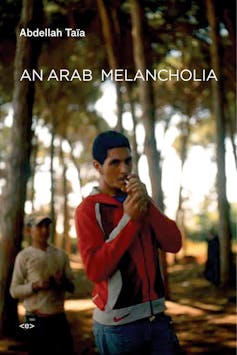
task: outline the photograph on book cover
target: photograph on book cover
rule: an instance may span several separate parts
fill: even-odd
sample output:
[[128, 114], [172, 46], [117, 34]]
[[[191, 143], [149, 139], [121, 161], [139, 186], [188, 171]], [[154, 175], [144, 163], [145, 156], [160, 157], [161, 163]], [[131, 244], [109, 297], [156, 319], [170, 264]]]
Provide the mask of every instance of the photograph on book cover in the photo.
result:
[[236, 347], [235, 287], [236, 273], [237, 158], [236, 115], [236, 10], [234, 1], [194, 0], [1, 0], [0, 7], [0, 354], [36, 355], [127, 354], [234, 354]]

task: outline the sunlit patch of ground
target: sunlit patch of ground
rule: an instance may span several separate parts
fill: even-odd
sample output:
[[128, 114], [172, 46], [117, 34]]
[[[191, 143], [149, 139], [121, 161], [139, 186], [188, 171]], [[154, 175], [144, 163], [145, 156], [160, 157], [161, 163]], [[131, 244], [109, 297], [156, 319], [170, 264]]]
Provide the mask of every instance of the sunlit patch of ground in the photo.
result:
[[65, 310], [67, 311], [71, 311], [78, 312], [87, 310], [94, 309], [95, 306], [91, 300], [92, 299], [84, 299], [80, 300], [66, 300], [65, 303]]
[[181, 345], [187, 355], [192, 354], [211, 354], [236, 355], [236, 322], [237, 324], [235, 297], [236, 291], [234, 285], [225, 289], [217, 288], [207, 281], [203, 276], [204, 264], [191, 262], [186, 265], [184, 261], [169, 267], [170, 279], [169, 277], [170, 287], [170, 293], [171, 301], [167, 301], [167, 310], [172, 316]]
[[210, 322], [214, 324], [221, 324], [225, 325], [230, 324], [236, 325], [237, 323], [237, 319], [236, 315], [227, 315], [225, 316], [218, 317], [216, 318], [211, 320]]
[[205, 313], [201, 310], [191, 306], [186, 306], [179, 303], [168, 301], [166, 303], [167, 308], [167, 312], [172, 315], [185, 315], [196, 316], [200, 316], [204, 314]]

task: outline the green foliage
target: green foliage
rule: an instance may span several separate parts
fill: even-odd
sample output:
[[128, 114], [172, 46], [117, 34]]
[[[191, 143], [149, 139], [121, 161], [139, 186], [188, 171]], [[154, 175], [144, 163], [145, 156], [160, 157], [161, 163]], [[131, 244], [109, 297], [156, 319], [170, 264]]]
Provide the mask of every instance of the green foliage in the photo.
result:
[[15, 41], [15, 29], [19, 21], [22, 2], [22, 0], [1, 0], [0, 5], [0, 25], [1, 43], [0, 47], [3, 51], [3, 45], [2, 40], [8, 40]]
[[[216, 204], [216, 200], [215, 193], [211, 193], [210, 195], [205, 197], [203, 204], [200, 208], [200, 212], [196, 214], [192, 218], [192, 225], [188, 225], [187, 231], [187, 235], [188, 239], [195, 241], [203, 241], [207, 240], [208, 233], [211, 229], [218, 230], [218, 217]], [[230, 205], [230, 211], [231, 223], [230, 222], [232, 242], [237, 240], [236, 226], [237, 206], [235, 202]]]
[[234, 203], [230, 205], [230, 210], [231, 226], [231, 235], [233, 239], [233, 240], [237, 241], [237, 203]]
[[[34, 108], [36, 129], [43, 123], [49, 130], [54, 129], [58, 138], [67, 140], [75, 151], [79, 144], [83, 151], [76, 159], [78, 165], [88, 168], [90, 158], [90, 146], [93, 139], [98, 132], [109, 127], [95, 110], [95, 104], [101, 95], [100, 68], [108, 68], [108, 60], [105, 50], [105, 43], [102, 33], [101, 21], [99, 17], [96, 1], [90, 0], [44, 0], [44, 27], [57, 28], [71, 27], [80, 28], [86, 31], [86, 37], [78, 39], [68, 38], [43, 38], [39, 66], [47, 74], [52, 69], [58, 70], [62, 68], [81, 71], [89, 67], [93, 72], [93, 82], [82, 82], [75, 80], [68, 82], [48, 81], [36, 82], [36, 98]], [[210, 69], [210, 57], [209, 52], [210, 38], [208, 25], [205, 13], [205, 2], [196, 0], [189, 1], [177, 0], [144, 0], [143, 5], [147, 26], [145, 33], [149, 44], [147, 55], [151, 60], [154, 69], [181, 70], [185, 68], [192, 70]], [[211, 91], [210, 82], [200, 81], [174, 81], [158, 82], [154, 82], [154, 93], [156, 100], [157, 120], [164, 122], [164, 127], [168, 128], [174, 114], [178, 114], [180, 119], [176, 127], [179, 133], [173, 144], [181, 159], [186, 148], [186, 156], [193, 145], [209, 146], [215, 144], [215, 125], [210, 113], [211, 101]], [[228, 134], [231, 136], [235, 130], [235, 56], [233, 50], [235, 46], [235, 15], [234, 1], [216, 2], [221, 34], [221, 57], [224, 74], [225, 96], [225, 111], [229, 126]], [[15, 50], [15, 33], [20, 15], [22, 0], [2, 0], [0, 4], [0, 30], [1, 34], [0, 53], [0, 92], [1, 104], [12, 100], [13, 64]], [[122, 66], [134, 72], [131, 32], [130, 7], [129, 1], [107, 1], [114, 27], [118, 50], [117, 55]], [[4, 149], [7, 144], [10, 129], [2, 124], [1, 137], [5, 137], [0, 144], [3, 151], [1, 157], [5, 154]], [[131, 92], [135, 107], [138, 100], [137, 83], [132, 83]], [[39, 154], [47, 156], [48, 150], [41, 141]], [[206, 223], [204, 216], [200, 218], [201, 224]], [[125, 105], [128, 111], [130, 105]], [[83, 182], [88, 182], [86, 176]]]
[[23, 2], [20, 0], [2, 0], [0, 3], [0, 75], [1, 79], [0, 84], [0, 104], [8, 102], [12, 99], [13, 81], [13, 62], [15, 53], [16, 37], [15, 33], [17, 24], [18, 24], [20, 17], [21, 3]]

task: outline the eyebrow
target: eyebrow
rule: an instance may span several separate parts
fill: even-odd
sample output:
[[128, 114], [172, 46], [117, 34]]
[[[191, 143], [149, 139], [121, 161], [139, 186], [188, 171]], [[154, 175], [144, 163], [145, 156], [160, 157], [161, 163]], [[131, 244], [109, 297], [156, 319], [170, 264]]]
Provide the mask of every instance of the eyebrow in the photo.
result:
[[128, 157], [127, 158], [123, 160], [124, 159], [115, 159], [117, 158], [112, 159], [109, 163], [111, 165], [119, 163], [123, 161], [127, 164], [131, 162], [132, 161], [132, 157], [130, 156]]

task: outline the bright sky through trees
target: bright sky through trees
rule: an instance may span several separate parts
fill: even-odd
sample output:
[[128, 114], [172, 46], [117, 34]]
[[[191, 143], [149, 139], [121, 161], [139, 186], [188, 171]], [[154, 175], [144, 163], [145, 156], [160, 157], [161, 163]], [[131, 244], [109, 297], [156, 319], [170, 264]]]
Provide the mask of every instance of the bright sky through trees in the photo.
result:
[[[215, 183], [216, 173], [216, 165], [213, 159], [215, 153], [214, 148], [204, 148], [198, 145], [191, 148], [189, 152], [187, 160], [184, 166], [183, 177], [180, 176], [180, 160], [173, 146], [172, 145], [178, 133], [175, 124], [179, 118], [176, 114], [172, 119], [170, 127], [164, 137], [163, 124], [157, 124], [156, 131], [157, 144], [161, 150], [163, 159], [163, 177], [162, 182], [165, 195], [166, 212], [172, 219], [175, 215], [177, 205], [179, 184], [181, 177], [184, 188], [184, 194], [189, 200], [190, 207], [197, 212], [204, 197], [212, 190]], [[113, 128], [116, 124], [116, 95], [115, 88], [105, 82], [103, 90], [104, 94], [101, 99], [97, 102], [96, 107], [101, 114]], [[229, 202], [237, 202], [237, 191], [236, 186], [237, 176], [231, 144], [227, 138], [226, 150], [227, 157], [226, 159], [227, 181], [227, 193]], [[149, 193], [151, 190], [148, 174], [148, 168], [145, 156], [142, 156], [139, 163], [139, 169], [140, 177], [146, 185]], [[137, 126], [137, 134], [138, 146], [142, 147], [144, 142], [144, 130], [141, 124]], [[123, 117], [124, 128], [131, 131], [132, 127], [132, 121], [129, 113], [125, 113]]]
[[[171, 218], [175, 218], [177, 206], [179, 185], [181, 178], [184, 189], [183, 192], [185, 197], [187, 197], [187, 205], [192, 209], [193, 213], [198, 213], [202, 202], [205, 196], [208, 196], [213, 189], [215, 183], [216, 173], [216, 165], [213, 160], [214, 154], [214, 147], [210, 148], [205, 148], [199, 145], [191, 147], [184, 168], [182, 178], [180, 172], [180, 160], [173, 146], [172, 145], [178, 133], [175, 124], [179, 118], [174, 116], [169, 129], [164, 136], [163, 125], [158, 123], [156, 129], [156, 133], [157, 143], [162, 154], [163, 160], [163, 176], [162, 183], [165, 195], [165, 200], [166, 212]], [[109, 124], [113, 129], [116, 124], [116, 95], [114, 87], [106, 82], [103, 86], [103, 95], [95, 106], [102, 116]], [[50, 184], [49, 159], [46, 158], [35, 178], [35, 182], [36, 196], [35, 207], [40, 209], [44, 205], [50, 203]], [[237, 191], [236, 186], [237, 176], [230, 142], [227, 139], [227, 156], [226, 160], [227, 178], [227, 192], [229, 203], [237, 202]], [[71, 165], [68, 172], [68, 178], [72, 181], [73, 191], [69, 197], [69, 202], [71, 206], [76, 206], [80, 201], [77, 174], [75, 168]], [[151, 193], [151, 188], [149, 178], [147, 160], [143, 154], [139, 162], [139, 173], [142, 180], [145, 183], [149, 193]], [[37, 127], [37, 133], [39, 138], [48, 147], [50, 143], [50, 135], [47, 127]], [[142, 125], [138, 123], [137, 130], [138, 149], [142, 152], [144, 141], [144, 130]], [[132, 121], [129, 113], [125, 113], [123, 117], [124, 128], [129, 132], [132, 130]], [[94, 183], [90, 183], [82, 188], [84, 196], [88, 195]], [[5, 120], [6, 125], [11, 126], [12, 122], [12, 111], [10, 108], [9, 113]], [[26, 212], [31, 213], [31, 205], [26, 202]], [[216, 209], [215, 202], [212, 207]]]

